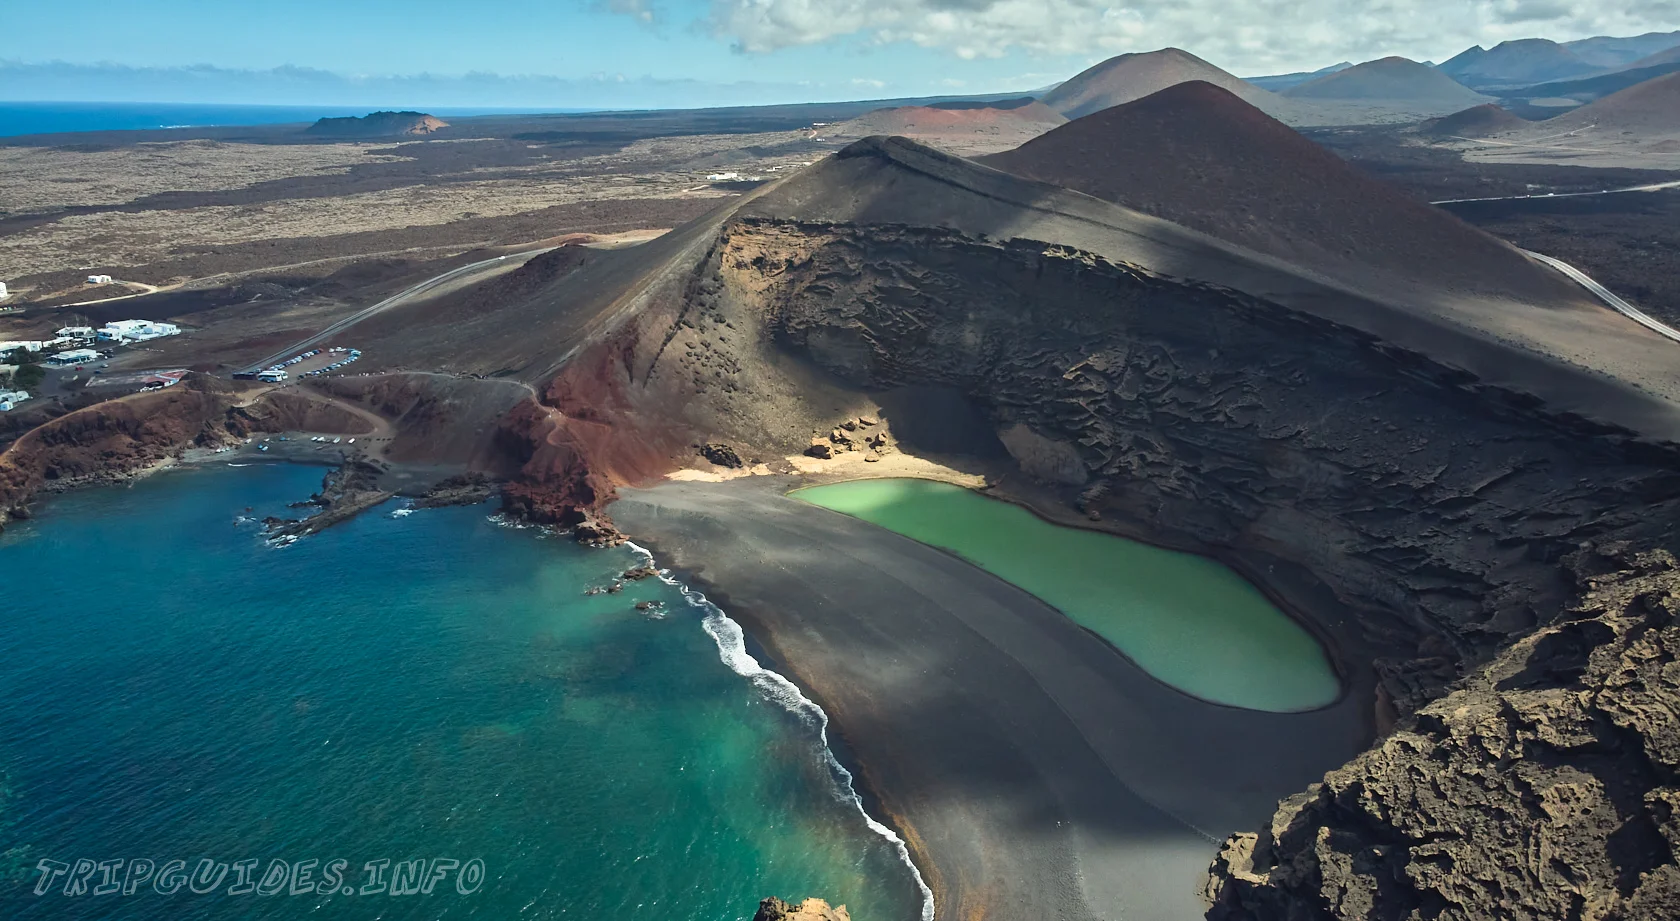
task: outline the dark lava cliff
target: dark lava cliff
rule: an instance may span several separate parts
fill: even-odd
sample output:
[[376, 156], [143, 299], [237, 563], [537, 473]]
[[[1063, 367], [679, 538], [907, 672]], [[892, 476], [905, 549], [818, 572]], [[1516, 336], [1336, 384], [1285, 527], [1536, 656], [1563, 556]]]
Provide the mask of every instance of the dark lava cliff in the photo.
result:
[[1580, 595], [1553, 623], [1523, 638], [1361, 757], [1282, 806], [1268, 829], [1230, 839], [1213, 869], [1211, 919], [1449, 918], [1454, 919], [1664, 919], [1680, 917], [1680, 783], [1680, 664], [1680, 573], [1669, 550], [1636, 551], [1628, 542], [1586, 546], [1560, 561]]
[[[621, 393], [686, 393], [690, 419], [721, 438], [774, 447], [759, 418], [766, 348], [818, 367], [845, 389], [958, 391], [988, 422], [1024, 472], [1058, 486], [1066, 502], [1114, 528], [1220, 555], [1252, 570], [1291, 574], [1334, 600], [1305, 613], [1342, 653], [1368, 656], [1379, 744], [1318, 788], [1285, 804], [1269, 832], [1228, 843], [1211, 889], [1219, 919], [1673, 917], [1675, 707], [1680, 704], [1669, 634], [1680, 463], [1671, 418], [1650, 393], [1544, 352], [1481, 334], [1465, 322], [1262, 278], [1266, 263], [1231, 258], [1191, 279], [1075, 246], [896, 219], [910, 207], [789, 183], [724, 224], [684, 299], [642, 317], [612, 353], [623, 372]], [[844, 155], [849, 171], [892, 170], [894, 194], [913, 203], [917, 184], [958, 168], [874, 141]], [[1402, 319], [1425, 326], [1378, 336], [1372, 329]], [[1470, 327], [1468, 345], [1431, 349]], [[1569, 394], [1598, 393], [1600, 401], [1570, 402]]]

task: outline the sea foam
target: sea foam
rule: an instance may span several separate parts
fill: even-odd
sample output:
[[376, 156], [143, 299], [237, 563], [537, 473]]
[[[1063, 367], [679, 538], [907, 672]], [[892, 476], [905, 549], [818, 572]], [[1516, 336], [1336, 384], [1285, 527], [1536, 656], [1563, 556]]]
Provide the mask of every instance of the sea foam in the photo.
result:
[[783, 707], [815, 730], [820, 741], [820, 749], [836, 785], [836, 794], [853, 805], [871, 830], [892, 844], [904, 864], [909, 870], [922, 896], [921, 921], [934, 921], [934, 895], [911, 856], [906, 842], [893, 830], [869, 814], [856, 790], [853, 776], [833, 753], [827, 738], [829, 719], [822, 708], [803, 694], [795, 684], [777, 672], [764, 668], [746, 648], [744, 632], [740, 625], [698, 591], [671, 576], [668, 570], [658, 568], [652, 552], [632, 542], [626, 542], [625, 546], [646, 559], [648, 564], [656, 568], [661, 581], [677, 589], [687, 603], [703, 612], [702, 628], [716, 643], [721, 661], [730, 669], [747, 680], [766, 699]]

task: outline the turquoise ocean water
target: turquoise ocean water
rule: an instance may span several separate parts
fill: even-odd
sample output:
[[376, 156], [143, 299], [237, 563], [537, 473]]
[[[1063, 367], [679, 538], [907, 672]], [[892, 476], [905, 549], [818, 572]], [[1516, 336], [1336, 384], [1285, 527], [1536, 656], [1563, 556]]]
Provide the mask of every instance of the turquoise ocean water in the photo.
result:
[[746, 656], [732, 622], [657, 579], [630, 584], [621, 594], [583, 595], [640, 561], [634, 550], [592, 551], [534, 530], [498, 526], [485, 506], [393, 513], [400, 501], [282, 549], [268, 547], [244, 515], [274, 514], [318, 487], [319, 469], [258, 465], [159, 475], [131, 488], [90, 490], [57, 497], [0, 539], [0, 918], [27, 919], [685, 919], [749, 919], [761, 896], [819, 896], [848, 904], [858, 921], [920, 918], [924, 897], [898, 846], [869, 825], [821, 739], [821, 714]]

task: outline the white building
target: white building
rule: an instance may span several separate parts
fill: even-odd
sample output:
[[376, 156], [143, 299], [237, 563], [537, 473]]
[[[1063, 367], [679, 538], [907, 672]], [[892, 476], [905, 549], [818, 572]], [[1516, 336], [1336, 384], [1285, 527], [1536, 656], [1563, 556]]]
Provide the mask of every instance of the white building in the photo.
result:
[[110, 284], [113, 280], [112, 276], [105, 274], [97, 274], [87, 276], [87, 283], [91, 285], [99, 285]]
[[9, 292], [5, 283], [0, 283], [0, 300], [3, 300], [9, 297]]
[[179, 334], [179, 329], [177, 325], [143, 320], [122, 320], [108, 323], [97, 331], [97, 339], [101, 341], [118, 342], [129, 342], [142, 341]]
[[0, 411], [9, 411], [19, 404], [31, 398], [31, 394], [26, 391], [10, 391], [0, 390]]
[[42, 341], [35, 341], [14, 340], [10, 341], [0, 341], [0, 356], [19, 349], [34, 353], [38, 353], [45, 347], [46, 343]]
[[56, 331], [56, 336], [63, 338], [86, 339], [91, 339], [95, 337], [95, 332], [94, 328], [85, 326], [77, 327], [64, 327]]
[[77, 349], [56, 353], [47, 358], [50, 364], [61, 366], [98, 361], [101, 356], [97, 351], [90, 349]]

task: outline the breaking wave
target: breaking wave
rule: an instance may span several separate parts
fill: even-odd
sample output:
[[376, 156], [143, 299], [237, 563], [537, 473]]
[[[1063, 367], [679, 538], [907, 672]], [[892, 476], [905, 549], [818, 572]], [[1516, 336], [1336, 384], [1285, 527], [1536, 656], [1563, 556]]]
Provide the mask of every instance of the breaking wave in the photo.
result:
[[829, 745], [827, 734], [829, 721], [825, 711], [801, 692], [790, 680], [776, 672], [765, 668], [746, 649], [744, 632], [740, 625], [704, 596], [671, 576], [667, 570], [659, 569], [651, 551], [632, 542], [625, 542], [627, 547], [647, 560], [648, 565], [655, 567], [661, 580], [679, 591], [686, 602], [703, 613], [702, 627], [717, 645], [721, 661], [734, 672], [744, 678], [768, 700], [781, 706], [816, 730], [825, 762], [835, 781], [838, 794], [853, 805], [872, 831], [892, 844], [922, 894], [921, 921], [934, 921], [934, 894], [912, 859], [906, 842], [893, 830], [869, 814], [856, 790], [853, 776], [838, 760]]

